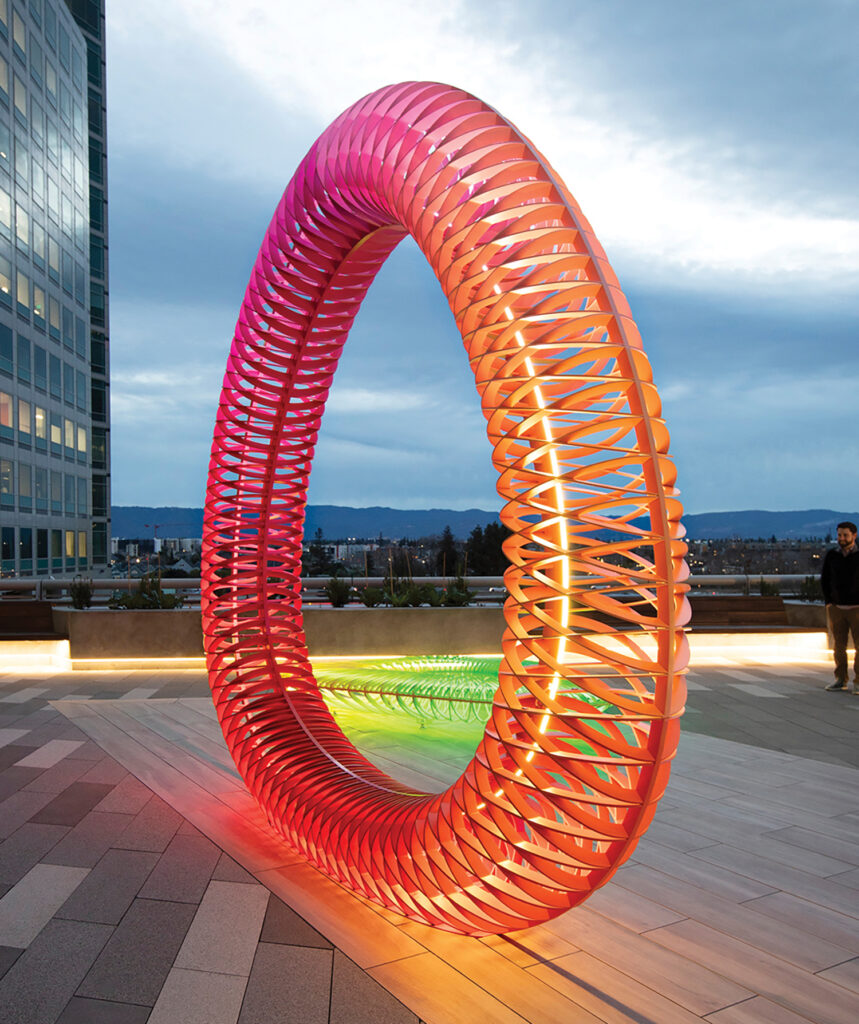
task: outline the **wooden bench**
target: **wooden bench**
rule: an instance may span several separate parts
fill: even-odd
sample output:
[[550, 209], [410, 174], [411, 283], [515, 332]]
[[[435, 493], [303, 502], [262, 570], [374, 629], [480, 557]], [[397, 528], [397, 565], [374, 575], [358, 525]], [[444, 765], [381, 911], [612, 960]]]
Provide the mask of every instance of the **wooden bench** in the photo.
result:
[[53, 623], [51, 602], [9, 597], [4, 597], [0, 602], [0, 639], [61, 639], [65, 635], [56, 632]]
[[783, 599], [779, 596], [709, 595], [690, 595], [692, 610], [691, 627], [696, 630], [704, 629], [711, 631], [718, 629], [760, 631], [786, 629], [789, 625]]

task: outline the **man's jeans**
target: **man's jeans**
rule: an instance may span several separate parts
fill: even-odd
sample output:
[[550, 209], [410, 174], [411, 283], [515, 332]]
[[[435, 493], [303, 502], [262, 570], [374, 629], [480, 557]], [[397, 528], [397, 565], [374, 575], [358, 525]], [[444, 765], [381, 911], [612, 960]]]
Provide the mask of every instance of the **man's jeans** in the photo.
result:
[[855, 650], [854, 659], [854, 682], [859, 686], [859, 608], [842, 609], [830, 603], [827, 608], [829, 626], [833, 639], [835, 666], [835, 681], [842, 685], [846, 685], [848, 678], [847, 644], [848, 638], [848, 631], [852, 636]]

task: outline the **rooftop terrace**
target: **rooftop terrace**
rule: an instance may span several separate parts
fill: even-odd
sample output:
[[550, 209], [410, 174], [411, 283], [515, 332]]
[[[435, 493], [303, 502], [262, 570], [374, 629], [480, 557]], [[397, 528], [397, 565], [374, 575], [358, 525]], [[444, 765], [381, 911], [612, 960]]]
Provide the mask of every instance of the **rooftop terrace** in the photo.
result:
[[[0, 1023], [166, 1024], [279, 1022], [349, 1024], [516, 1022], [711, 1024], [856, 1024], [859, 1007], [859, 698], [821, 689], [832, 676], [825, 645], [773, 637], [737, 647], [714, 639], [696, 655], [680, 751], [657, 817], [628, 864], [584, 905], [545, 926], [486, 940], [457, 937], [407, 922], [343, 891], [287, 850], [268, 830], [228, 760], [201, 670], [68, 671], [49, 667], [9, 668], [0, 675]], [[411, 737], [364, 729], [359, 742], [381, 767], [429, 788], [438, 788], [458, 769], [448, 744], [415, 721]]]

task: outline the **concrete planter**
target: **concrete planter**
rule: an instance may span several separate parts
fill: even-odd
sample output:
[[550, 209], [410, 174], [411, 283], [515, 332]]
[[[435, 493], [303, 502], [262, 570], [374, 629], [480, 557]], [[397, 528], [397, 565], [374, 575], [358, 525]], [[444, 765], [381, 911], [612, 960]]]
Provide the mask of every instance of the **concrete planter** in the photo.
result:
[[[366, 608], [356, 605], [340, 609], [311, 607], [304, 610], [304, 622], [310, 655], [411, 655], [500, 652], [504, 616], [500, 607], [427, 608]], [[55, 607], [53, 613], [55, 631], [68, 636], [72, 663], [78, 667], [83, 662], [120, 662], [126, 659], [141, 660], [163, 658], [190, 660], [203, 658], [201, 614], [199, 609], [147, 610], [74, 609]]]

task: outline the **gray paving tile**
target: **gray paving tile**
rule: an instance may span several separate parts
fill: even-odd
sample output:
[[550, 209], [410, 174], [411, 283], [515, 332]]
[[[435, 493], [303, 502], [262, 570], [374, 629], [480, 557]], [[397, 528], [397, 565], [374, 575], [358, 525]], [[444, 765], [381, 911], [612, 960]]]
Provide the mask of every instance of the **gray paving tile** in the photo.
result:
[[83, 740], [67, 740], [58, 739], [48, 741], [37, 751], [30, 754], [18, 763], [23, 767], [31, 767], [50, 768], [64, 758], [71, 752], [82, 745]]
[[272, 894], [270, 897], [260, 937], [260, 942], [275, 943], [329, 949], [333, 948], [331, 943], [288, 906], [278, 897]]
[[68, 758], [62, 760], [50, 768], [42, 770], [25, 788], [29, 791], [34, 791], [50, 793], [56, 795], [78, 780], [88, 770], [87, 763]]
[[113, 787], [107, 784], [78, 782], [71, 784], [60, 793], [31, 818], [34, 823], [51, 824], [74, 826], [92, 810], [107, 794]]
[[127, 777], [129, 773], [123, 766], [110, 756], [102, 756], [100, 760], [94, 762], [85, 775], [82, 776], [80, 781], [85, 782], [108, 783], [114, 786]]
[[158, 854], [139, 851], [109, 850], [72, 895], [58, 911], [55, 917], [117, 925], [136, 896], [158, 859]]
[[24, 789], [42, 773], [41, 769], [10, 767], [0, 772], [0, 804], [10, 796]]
[[50, 922], [0, 981], [0, 1024], [45, 1024], [55, 1021], [108, 939], [112, 928], [104, 925], [55, 920]]
[[[247, 979], [242, 977], [174, 968], [170, 973], [148, 1020], [148, 1024], [235, 1024], [241, 1007]], [[265, 1024], [271, 1024], [270, 1018]]]
[[183, 817], [159, 797], [153, 795], [128, 826], [124, 833], [115, 843], [117, 848], [163, 852], [178, 829]]
[[111, 1001], [72, 997], [55, 1024], [146, 1024], [151, 1010], [147, 1007]]
[[129, 772], [101, 802], [95, 809], [99, 811], [136, 814], [142, 810], [153, 796], [152, 791]]
[[0, 980], [4, 976], [20, 956], [23, 952], [20, 948], [0, 946]]
[[0, 701], [7, 703], [20, 704], [35, 699], [48, 692], [46, 687], [28, 687], [23, 689], [17, 690], [0, 696]]
[[39, 748], [34, 745], [23, 743], [9, 743], [8, 745], [0, 746], [0, 771], [12, 766]]
[[268, 890], [260, 884], [249, 885], [238, 883], [212, 881], [208, 887], [176, 960], [176, 967], [246, 976], [249, 974], [261, 929], [269, 896]]
[[68, 833], [69, 829], [63, 826], [25, 824], [0, 845], [0, 882], [14, 885], [36, 864]]
[[413, 1013], [373, 979], [336, 949], [334, 955], [330, 1013], [330, 1024], [419, 1024], [418, 1018]]
[[328, 950], [260, 943], [255, 955], [245, 997], [238, 1020], [240, 1024], [268, 1024], [275, 1020], [282, 1024], [328, 1024], [332, 973], [332, 952]]
[[158, 996], [188, 929], [196, 909], [193, 905], [135, 899], [131, 906], [76, 992], [80, 996], [153, 1006]]
[[253, 876], [226, 853], [222, 853], [217, 865], [212, 875], [212, 880], [224, 881], [241, 882], [252, 884], [256, 881]]
[[10, 796], [0, 804], [0, 840], [7, 838], [47, 804], [52, 798], [52, 794], [22, 790]]
[[15, 729], [6, 727], [0, 728], [0, 748], [4, 747], [8, 744], [15, 744], [22, 738], [27, 735], [30, 730], [26, 728], [19, 728]]
[[37, 864], [0, 899], [0, 945], [23, 948], [28, 946], [67, 899], [87, 874], [87, 869], [51, 865]]
[[45, 861], [49, 863], [89, 867], [93, 867], [112, 846], [133, 819], [133, 815], [114, 814], [91, 811], [46, 855]]
[[139, 894], [143, 898], [171, 900], [192, 903], [199, 903], [205, 892], [214, 869], [221, 855], [220, 849], [202, 835], [183, 835], [178, 834], [173, 837]]

